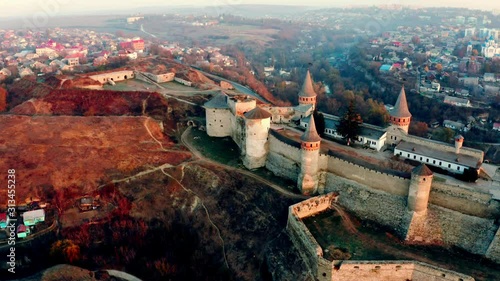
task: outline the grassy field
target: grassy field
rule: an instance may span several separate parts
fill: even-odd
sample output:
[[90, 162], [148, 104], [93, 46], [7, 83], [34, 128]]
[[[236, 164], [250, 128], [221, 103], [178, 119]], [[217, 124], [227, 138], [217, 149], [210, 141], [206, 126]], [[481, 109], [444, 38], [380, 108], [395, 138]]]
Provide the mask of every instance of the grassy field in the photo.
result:
[[196, 130], [192, 130], [191, 135], [191, 139], [189, 140], [196, 149], [201, 152], [204, 156], [220, 163], [236, 167], [242, 166], [239, 149], [235, 142], [229, 137], [220, 138], [210, 137], [203, 131]]
[[351, 233], [345, 227], [339, 214], [333, 210], [329, 210], [318, 215], [304, 219], [305, 224], [323, 249], [327, 249], [330, 245], [336, 248], [346, 249], [351, 255], [351, 260], [417, 260], [434, 265], [470, 275], [477, 280], [497, 280], [500, 275], [500, 269], [495, 265], [486, 261], [480, 257], [461, 251], [446, 249], [442, 247], [434, 246], [422, 246], [404, 245], [401, 241], [385, 230], [372, 225], [365, 224], [361, 224], [351, 217], [359, 232], [357, 233]]
[[257, 26], [245, 25], [239, 25], [221, 24], [213, 26], [204, 27], [185, 25], [174, 24], [175, 28], [164, 29], [164, 25], [160, 25], [156, 23], [147, 23], [143, 26], [147, 31], [161, 38], [169, 40], [184, 40], [188, 38], [195, 41], [211, 41], [222, 45], [233, 44], [239, 42], [251, 41], [255, 44], [263, 45], [274, 40], [272, 36], [278, 33], [280, 30], [270, 28], [264, 29]]
[[[224, 164], [239, 168], [244, 168], [240, 155], [240, 151], [239, 148], [230, 137], [220, 138], [209, 137], [204, 131], [192, 130], [190, 141], [194, 147], [206, 157], [218, 162]], [[297, 191], [296, 182], [276, 176], [270, 171], [265, 168], [260, 168], [251, 171], [253, 173], [278, 185], [288, 189]]]

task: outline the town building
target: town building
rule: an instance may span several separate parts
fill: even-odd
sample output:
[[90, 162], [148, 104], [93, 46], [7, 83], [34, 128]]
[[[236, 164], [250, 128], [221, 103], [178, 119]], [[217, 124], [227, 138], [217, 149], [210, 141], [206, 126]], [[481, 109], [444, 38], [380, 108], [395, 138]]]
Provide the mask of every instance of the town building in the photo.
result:
[[37, 209], [39, 210], [35, 210], [24, 212], [22, 215], [24, 224], [27, 226], [31, 226], [37, 224], [37, 223], [45, 221], [45, 213], [44, 209]]
[[468, 129], [465, 124], [464, 124], [460, 122], [449, 120], [444, 120], [443, 123], [443, 127], [452, 129], [453, 130], [462, 131], [467, 132], [468, 130]]
[[17, 227], [17, 237], [20, 238], [26, 238], [30, 233], [30, 229], [24, 224], [19, 224]]
[[9, 223], [9, 215], [8, 217], [7, 213], [0, 213], [0, 229], [5, 229]]
[[138, 37], [131, 39], [126, 40], [128, 41], [120, 42], [120, 47], [122, 50], [126, 50], [129, 49], [137, 52], [142, 53], [145, 47], [145, 43], [144, 40]]
[[496, 56], [500, 56], [500, 45], [497, 43], [496, 42], [493, 36], [490, 36], [484, 43], [482, 46], [481, 50], [481, 54], [485, 57], [488, 58], [492, 58]]
[[444, 99], [444, 103], [455, 106], [462, 107], [471, 107], [471, 105], [470, 100], [467, 99], [450, 96], [446, 95]]

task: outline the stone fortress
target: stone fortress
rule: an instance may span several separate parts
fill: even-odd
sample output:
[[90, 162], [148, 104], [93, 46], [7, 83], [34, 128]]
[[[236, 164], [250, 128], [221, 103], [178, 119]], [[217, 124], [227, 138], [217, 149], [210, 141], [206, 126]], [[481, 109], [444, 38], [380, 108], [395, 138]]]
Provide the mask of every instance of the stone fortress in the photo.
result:
[[[426, 165], [433, 166], [459, 174], [468, 169], [480, 170], [485, 153], [479, 150], [463, 147], [463, 137], [457, 135], [454, 146], [409, 135], [408, 130], [411, 118], [406, 99], [406, 94], [403, 87], [393, 108], [390, 112], [390, 126], [386, 129], [368, 125], [368, 129], [377, 132], [373, 134], [360, 135], [359, 142], [377, 150], [386, 144], [394, 147], [394, 155], [422, 163], [411, 174], [373, 166], [358, 159], [321, 149], [321, 139], [318, 135], [312, 114], [315, 108], [316, 97], [309, 71], [299, 94], [299, 105], [292, 107], [274, 107], [266, 105], [257, 105], [256, 99], [246, 96], [231, 96], [221, 93], [205, 104], [207, 135], [214, 137], [231, 137], [240, 148], [243, 162], [248, 169], [265, 167], [276, 175], [296, 181], [299, 189], [303, 194], [335, 194], [339, 204], [361, 219], [370, 220], [390, 228], [399, 236], [409, 243], [436, 244], [455, 246], [472, 253], [484, 256], [496, 262], [500, 262], [500, 232], [498, 223], [500, 216], [500, 203], [488, 192], [465, 186], [452, 185], [443, 180], [435, 180], [433, 172]], [[405, 277], [391, 279], [369, 274], [364, 278], [355, 275], [358, 280], [473, 280], [458, 274], [440, 273], [431, 278], [424, 277], [418, 278], [418, 272], [437, 270], [430, 266], [412, 262], [394, 265], [389, 262], [382, 266], [359, 261], [329, 262], [322, 258], [322, 251], [300, 219], [322, 211], [327, 208], [310, 207], [321, 201], [331, 203], [331, 199], [324, 201], [321, 196], [307, 200], [310, 211], [297, 213], [296, 205], [290, 207], [287, 229], [295, 245], [311, 270], [319, 280], [352, 280], [347, 277], [341, 279], [338, 268], [364, 269], [384, 269], [394, 272], [404, 268]], [[290, 138], [280, 133], [278, 126], [299, 120], [306, 128], [299, 141]], [[325, 114], [326, 133], [336, 137], [335, 126], [328, 126], [336, 118]]]

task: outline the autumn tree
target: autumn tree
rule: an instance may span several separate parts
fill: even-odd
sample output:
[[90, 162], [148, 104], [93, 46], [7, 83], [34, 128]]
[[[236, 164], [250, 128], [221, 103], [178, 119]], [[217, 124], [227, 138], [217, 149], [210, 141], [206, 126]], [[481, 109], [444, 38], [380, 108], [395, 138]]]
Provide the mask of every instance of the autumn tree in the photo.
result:
[[455, 133], [452, 129], [448, 128], [441, 128], [434, 130], [434, 132], [432, 134], [432, 138], [439, 141], [446, 142], [450, 142], [450, 140], [454, 137]]
[[71, 240], [66, 239], [64, 240], [59, 240], [52, 244], [50, 251], [50, 256], [54, 259], [62, 262], [73, 263], [80, 260], [80, 247]]
[[337, 128], [337, 132], [347, 141], [347, 145], [351, 145], [352, 141], [357, 139], [360, 133], [361, 128], [360, 127], [363, 121], [360, 115], [356, 110], [354, 101], [351, 101], [347, 110], [341, 119]]
[[427, 137], [428, 127], [427, 123], [423, 122], [412, 122], [410, 123], [409, 132], [412, 136], [413, 135], [421, 137]]
[[2, 112], [6, 110], [7, 104], [7, 91], [2, 87], [0, 87], [0, 112]]

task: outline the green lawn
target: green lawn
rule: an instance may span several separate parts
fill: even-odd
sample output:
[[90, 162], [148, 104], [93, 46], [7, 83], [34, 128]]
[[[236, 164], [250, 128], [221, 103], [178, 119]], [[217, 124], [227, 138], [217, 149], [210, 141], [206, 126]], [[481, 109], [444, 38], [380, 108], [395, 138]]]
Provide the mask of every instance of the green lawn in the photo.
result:
[[218, 162], [224, 164], [236, 167], [242, 165], [240, 157], [240, 152], [238, 147], [230, 137], [218, 138], [213, 137], [209, 137], [206, 132], [198, 130], [192, 130], [188, 141], [190, 141], [192, 145], [206, 157]]
[[[190, 141], [192, 145], [206, 157], [220, 163], [239, 168], [244, 168], [241, 158], [239, 148], [230, 137], [218, 138], [208, 136], [204, 131], [195, 130], [191, 131], [188, 141]], [[298, 192], [296, 185], [296, 182], [276, 176], [270, 171], [263, 167], [258, 169], [252, 170], [251, 172], [280, 186], [284, 188]]]

